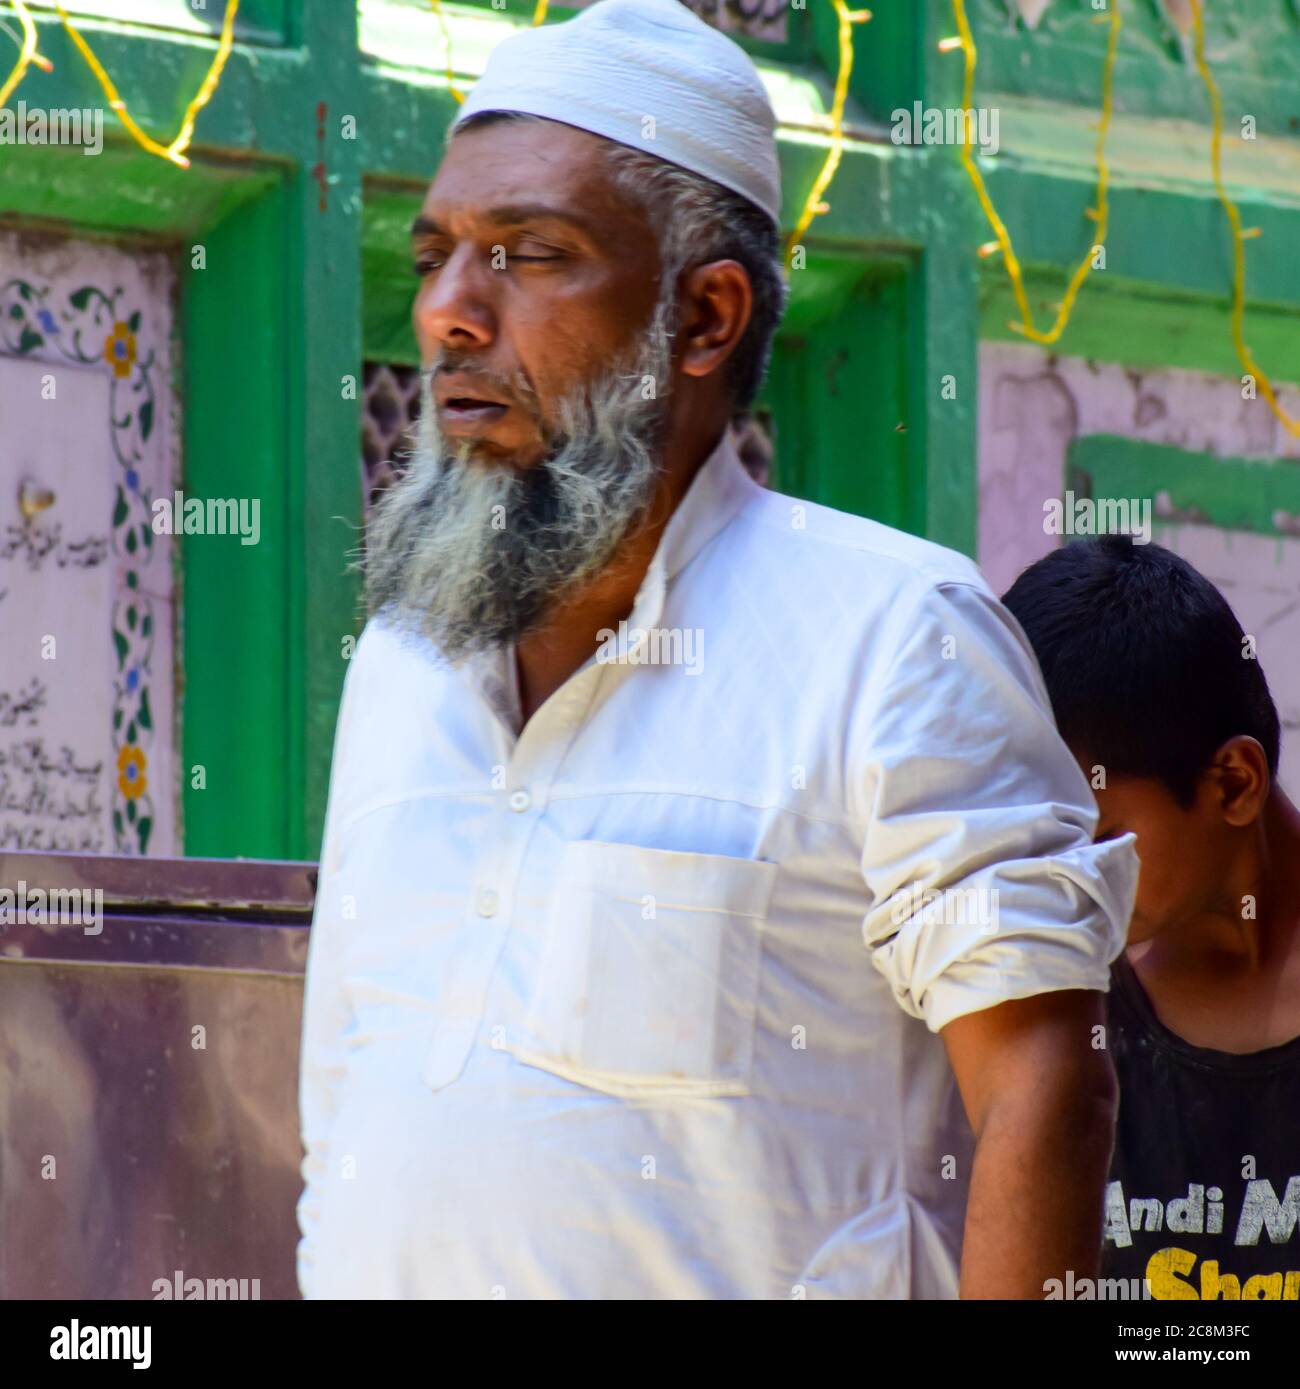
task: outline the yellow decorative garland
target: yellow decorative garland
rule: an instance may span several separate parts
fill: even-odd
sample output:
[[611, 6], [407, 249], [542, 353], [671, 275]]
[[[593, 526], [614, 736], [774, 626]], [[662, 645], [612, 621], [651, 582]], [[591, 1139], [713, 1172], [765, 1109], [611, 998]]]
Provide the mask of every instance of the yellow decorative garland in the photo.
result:
[[[1112, 110], [1113, 72], [1122, 21], [1119, 0], [1111, 0], [1108, 42], [1102, 80], [1102, 104], [1097, 143], [1097, 207], [1088, 211], [1097, 223], [1097, 240], [1077, 266], [1060, 304], [1053, 326], [1045, 332], [1035, 328], [1020, 264], [1010, 236], [993, 203], [972, 154], [971, 121], [964, 117], [961, 159], [1002, 253], [1022, 321], [1008, 326], [1036, 342], [1049, 345], [1057, 341], [1067, 325], [1078, 294], [1091, 269], [1095, 245], [1104, 245], [1108, 222], [1106, 141]], [[1222, 99], [1204, 55], [1204, 0], [1192, 0], [1195, 62], [1209, 96], [1212, 118], [1210, 155], [1214, 185], [1232, 232], [1234, 265], [1231, 332], [1235, 350], [1245, 372], [1253, 378], [1273, 414], [1290, 434], [1300, 438], [1300, 422], [1282, 408], [1269, 378], [1252, 357], [1244, 337], [1245, 285], [1245, 240], [1259, 232], [1243, 228], [1239, 210], [1226, 191], [1222, 176]], [[240, 0], [227, 0], [218, 46], [208, 73], [185, 111], [179, 132], [166, 147], [151, 137], [136, 123], [101, 63], [60, 4], [54, 4], [60, 20], [103, 89], [111, 107], [140, 147], [185, 169], [190, 163], [184, 153], [191, 143], [197, 115], [214, 94], [233, 45], [233, 27]], [[841, 161], [844, 147], [843, 118], [853, 60], [851, 25], [871, 19], [870, 10], [850, 11], [845, 0], [830, 0], [838, 19], [839, 62], [831, 113], [831, 146], [787, 242], [787, 263], [814, 218], [830, 210], [824, 198]], [[24, 35], [18, 59], [0, 88], [0, 107], [7, 102], [33, 64], [51, 72], [53, 65], [37, 51], [37, 30], [24, 0], [11, 0]], [[963, 112], [971, 112], [978, 55], [963, 0], [951, 0], [959, 37], [956, 44], [945, 42], [943, 48], [960, 46], [964, 54]], [[465, 99], [454, 83], [449, 32], [440, 0], [431, 0], [446, 42], [448, 88], [459, 103]], [[547, 17], [549, 0], [536, 0], [532, 25], [541, 25]]]
[[37, 52], [37, 35], [35, 25], [23, 0], [13, 0], [13, 5], [23, 31], [23, 38], [18, 59], [9, 75], [0, 87], [0, 106], [4, 105], [25, 76], [28, 67], [33, 63], [48, 72], [53, 70], [53, 65]]
[[787, 266], [813, 219], [829, 210], [829, 205], [822, 200], [841, 162], [843, 148], [843, 115], [853, 60], [851, 25], [871, 20], [870, 10], [850, 11], [844, 0], [830, 0], [838, 17], [839, 62], [831, 113], [831, 147], [806, 200], [787, 243]]
[[169, 145], [164, 146], [150, 137], [133, 119], [109, 76], [85, 40], [73, 25], [62, 5], [56, 3], [55, 8], [65, 28], [102, 87], [111, 109], [116, 112], [127, 130], [142, 148], [183, 168], [188, 168], [190, 163], [184, 154], [191, 141], [198, 111], [209, 101], [216, 88], [233, 44], [233, 24], [240, 0], [228, 0], [218, 47], [208, 72], [196, 95], [186, 108], [180, 130]]
[[1221, 173], [1222, 103], [1218, 87], [1205, 60], [1203, 10], [1202, 0], [1192, 0], [1193, 12], [1195, 61], [1208, 93], [1212, 110], [1211, 163], [1216, 192], [1228, 218], [1233, 238], [1234, 264], [1233, 300], [1230, 320], [1233, 343], [1239, 359], [1248, 374], [1254, 378], [1271, 411], [1290, 434], [1300, 438], [1300, 421], [1290, 416], [1279, 403], [1269, 378], [1254, 361], [1244, 338], [1245, 264], [1244, 240], [1253, 233], [1243, 230], [1239, 209], [1226, 192]]
[[463, 103], [466, 95], [460, 91], [454, 83], [451, 50], [451, 38], [440, 0], [431, 0], [433, 10], [438, 19], [443, 37], [446, 62], [446, 75], [448, 88], [458, 104]]
[[[451, 38], [440, 0], [431, 0], [432, 7], [439, 21], [443, 37], [446, 62], [445, 72], [449, 91], [459, 105], [465, 101], [465, 95], [454, 83], [451, 49]], [[544, 22], [548, 14], [549, 0], [536, 0], [532, 23], [535, 28]]]
[[[962, 162], [970, 178], [986, 217], [995, 232], [1022, 319], [1021, 323], [1011, 322], [1008, 327], [1038, 343], [1049, 344], [1056, 342], [1068, 323], [1076, 297], [1091, 268], [1095, 247], [1104, 244], [1108, 220], [1108, 169], [1104, 153], [1112, 106], [1113, 71], [1121, 22], [1119, 0], [1111, 0], [1109, 33], [1102, 85], [1102, 110], [1098, 130], [1097, 153], [1098, 175], [1096, 208], [1088, 211], [1097, 223], [1097, 240], [1089, 248], [1072, 276], [1051, 329], [1044, 333], [1034, 326], [1020, 264], [1015, 254], [1010, 236], [989, 195], [981, 175], [971, 155], [971, 120], [963, 117]], [[965, 59], [965, 75], [962, 103], [963, 112], [971, 111], [977, 55], [963, 0], [951, 0]]]

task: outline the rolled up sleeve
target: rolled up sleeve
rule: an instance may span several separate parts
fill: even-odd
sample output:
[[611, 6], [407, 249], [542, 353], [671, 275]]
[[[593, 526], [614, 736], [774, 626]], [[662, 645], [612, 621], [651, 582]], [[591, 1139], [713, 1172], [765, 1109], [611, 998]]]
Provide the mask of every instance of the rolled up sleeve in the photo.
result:
[[1018, 625], [985, 588], [971, 581], [930, 584], [907, 611], [895, 657], [885, 675], [873, 681], [862, 727], [865, 825], [862, 872], [873, 902], [863, 924], [864, 941], [902, 1008], [937, 1032], [955, 1018], [1011, 1000], [1063, 989], [1107, 989], [1110, 964], [1123, 947], [1139, 870], [1132, 836], [1093, 845], [1097, 811], [1089, 786], [1056, 731], [1037, 664]]

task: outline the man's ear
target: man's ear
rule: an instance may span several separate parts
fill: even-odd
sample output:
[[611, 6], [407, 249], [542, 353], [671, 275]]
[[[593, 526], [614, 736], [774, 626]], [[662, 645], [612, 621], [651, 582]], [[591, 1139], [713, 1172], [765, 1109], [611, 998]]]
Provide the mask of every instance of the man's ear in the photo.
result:
[[683, 277], [681, 284], [682, 315], [676, 341], [680, 351], [681, 370], [688, 376], [706, 377], [719, 370], [738, 345], [752, 316], [753, 292], [748, 273], [738, 261], [728, 259], [711, 262], [695, 267]]
[[1266, 754], [1258, 740], [1245, 735], [1236, 735], [1225, 742], [1215, 753], [1209, 771], [1220, 800], [1220, 809], [1226, 822], [1234, 826], [1243, 827], [1254, 823], [1262, 813], [1271, 789], [1271, 777]]

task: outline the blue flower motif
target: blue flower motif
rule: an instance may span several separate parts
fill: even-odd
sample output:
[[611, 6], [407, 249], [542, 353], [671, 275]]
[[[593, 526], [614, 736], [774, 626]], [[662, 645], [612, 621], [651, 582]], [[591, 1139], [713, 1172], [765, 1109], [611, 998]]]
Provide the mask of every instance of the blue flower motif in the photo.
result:
[[137, 491], [139, 481], [137, 472], [133, 469], [127, 471], [126, 480], [128, 488], [133, 491]]
[[37, 312], [37, 318], [41, 325], [48, 334], [56, 334], [60, 331], [58, 325], [53, 315], [48, 309], [42, 308]]
[[138, 668], [133, 668], [127, 673], [126, 682], [127, 692], [134, 693], [139, 683], [139, 672]]

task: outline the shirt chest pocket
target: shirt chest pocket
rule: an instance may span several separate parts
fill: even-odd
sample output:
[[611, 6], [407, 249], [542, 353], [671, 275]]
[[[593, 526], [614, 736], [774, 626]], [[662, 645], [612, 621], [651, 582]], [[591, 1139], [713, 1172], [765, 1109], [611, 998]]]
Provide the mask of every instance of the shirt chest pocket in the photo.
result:
[[519, 1059], [600, 1090], [622, 1095], [743, 1095], [750, 1081], [764, 923], [777, 871], [776, 864], [704, 854], [685, 853], [582, 840], [565, 846], [550, 906], [536, 989], [525, 1018], [524, 1039], [513, 1049]]

